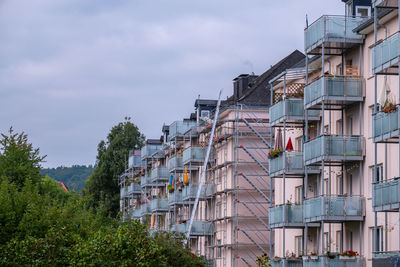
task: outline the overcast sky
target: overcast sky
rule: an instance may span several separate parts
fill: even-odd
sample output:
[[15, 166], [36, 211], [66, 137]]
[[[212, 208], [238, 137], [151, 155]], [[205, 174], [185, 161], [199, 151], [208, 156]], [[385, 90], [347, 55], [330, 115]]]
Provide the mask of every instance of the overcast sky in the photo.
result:
[[4, 133], [11, 125], [18, 131], [25, 131], [36, 147], [40, 147], [42, 155], [47, 155], [46, 167], [67, 166], [74, 164], [94, 164], [98, 142], [105, 138], [111, 127], [129, 116], [147, 138], [156, 138], [160, 136], [163, 123], [169, 124], [188, 115], [194, 109], [193, 104], [199, 93], [202, 98], [217, 98], [219, 88], [224, 88], [224, 97], [232, 94], [232, 79], [242, 73], [262, 73], [275, 63], [295, 49], [303, 50], [303, 31], [307, 13], [311, 23], [323, 14], [344, 14], [344, 6], [340, 0], [218, 0], [129, 0], [0, 0], [0, 131]]

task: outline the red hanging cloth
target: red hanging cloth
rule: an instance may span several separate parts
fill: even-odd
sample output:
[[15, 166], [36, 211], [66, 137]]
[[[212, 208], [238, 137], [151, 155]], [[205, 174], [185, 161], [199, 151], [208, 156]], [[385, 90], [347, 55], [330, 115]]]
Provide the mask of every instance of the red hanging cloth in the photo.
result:
[[293, 146], [292, 143], [291, 138], [290, 136], [288, 142], [286, 146], [286, 150], [290, 150], [289, 151], [293, 150]]

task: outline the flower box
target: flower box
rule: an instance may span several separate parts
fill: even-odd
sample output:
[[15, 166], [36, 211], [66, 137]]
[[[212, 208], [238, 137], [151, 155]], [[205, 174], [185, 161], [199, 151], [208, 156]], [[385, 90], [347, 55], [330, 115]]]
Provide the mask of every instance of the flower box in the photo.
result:
[[339, 256], [339, 259], [342, 260], [354, 260], [355, 262], [356, 258], [357, 257], [343, 256]]

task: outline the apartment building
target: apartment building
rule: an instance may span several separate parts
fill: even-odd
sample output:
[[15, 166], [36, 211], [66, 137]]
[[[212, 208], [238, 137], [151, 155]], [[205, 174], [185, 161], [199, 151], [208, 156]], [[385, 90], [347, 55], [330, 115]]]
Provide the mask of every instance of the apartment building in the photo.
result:
[[399, 26], [398, 13], [399, 1], [344, 1], [346, 14], [342, 16], [323, 16], [305, 28], [305, 65], [290, 69], [270, 80], [271, 100], [270, 123], [275, 135], [274, 149], [270, 156], [270, 176], [275, 182], [275, 192], [269, 214], [269, 224], [274, 233], [275, 248], [272, 254], [272, 266], [397, 266], [400, 257], [398, 181], [399, 171], [399, 118], [398, 114], [399, 92]]
[[[212, 143], [210, 156], [206, 165], [205, 180], [201, 185], [198, 208], [195, 214], [190, 235], [189, 245], [194, 253], [206, 257], [211, 266], [256, 266], [257, 255], [269, 254], [273, 247], [268, 221], [268, 212], [272, 191], [269, 175], [268, 156], [272, 144], [268, 108], [270, 101], [268, 86], [269, 80], [286, 69], [304, 60], [304, 54], [296, 50], [259, 76], [252, 74], [242, 74], [233, 80], [233, 95], [222, 102]], [[168, 231], [187, 234], [193, 208], [199, 189], [199, 185], [209, 141], [211, 137], [211, 130], [217, 104], [216, 100], [196, 99], [193, 113], [187, 118], [162, 126], [162, 136], [158, 139], [149, 139], [140, 151], [131, 151], [128, 169], [120, 176], [122, 219], [127, 220], [139, 219], [148, 226], [150, 234], [159, 231]]]

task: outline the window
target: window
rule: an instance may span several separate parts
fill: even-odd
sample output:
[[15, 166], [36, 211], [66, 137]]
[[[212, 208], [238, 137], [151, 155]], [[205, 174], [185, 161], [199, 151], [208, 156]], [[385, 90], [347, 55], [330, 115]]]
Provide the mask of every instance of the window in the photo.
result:
[[209, 118], [210, 116], [210, 111], [208, 110], [202, 110], [201, 113], [200, 117], [201, 115], [201, 117], [205, 117]]
[[221, 258], [222, 255], [221, 250], [221, 241], [219, 238], [217, 241], [217, 256], [216, 254], [217, 258]]
[[353, 119], [352, 117], [348, 117], [347, 120], [348, 126], [348, 130], [347, 128], [348, 135], [353, 135]]
[[299, 256], [303, 255], [303, 237], [301, 236], [296, 236], [295, 239], [295, 252], [297, 256]]
[[352, 174], [348, 174], [347, 177], [348, 177], [347, 182], [347, 191], [348, 195], [351, 195], [349, 196], [353, 195], [353, 176]]
[[300, 204], [302, 203], [303, 195], [303, 188], [302, 186], [299, 186], [295, 187], [295, 204]]
[[330, 251], [329, 244], [330, 246], [329, 237], [329, 236], [327, 232], [325, 232], [324, 235], [324, 247], [325, 251]]
[[347, 249], [349, 250], [353, 250], [353, 233], [354, 232], [350, 231], [348, 233], [347, 242], [348, 240]]
[[342, 64], [338, 64], [336, 67], [336, 75], [343, 75], [343, 71]]
[[356, 16], [365, 17], [371, 16], [371, 7], [367, 6], [356, 6], [356, 14], [355, 14]]
[[371, 251], [383, 251], [383, 230], [382, 226], [378, 226], [377, 229], [378, 242], [377, 243], [377, 247], [375, 250], [375, 240], [374, 227], [371, 227], [370, 229], [370, 233], [371, 239], [370, 237], [371, 243]]
[[371, 182], [372, 183], [376, 182], [380, 182], [383, 181], [383, 166], [384, 165], [381, 164], [377, 165], [377, 169], [376, 180], [375, 177], [374, 166], [370, 166]]
[[342, 120], [340, 119], [336, 121], [336, 133], [337, 135], [341, 135], [343, 134], [342, 129]]
[[341, 231], [336, 231], [336, 251], [338, 252], [342, 252], [343, 248], [342, 250], [341, 245], [342, 236]]
[[302, 145], [303, 137], [299, 137], [297, 138], [296, 138], [295, 142], [296, 144], [296, 148], [295, 146], [296, 151], [302, 151]]
[[329, 134], [329, 125], [325, 125], [324, 128], [324, 134]]
[[221, 202], [217, 202], [217, 206], [216, 204], [217, 208], [217, 218], [221, 218], [222, 216], [222, 206]]
[[337, 191], [336, 191], [338, 195], [343, 195], [343, 177], [342, 175], [338, 175], [337, 178]]

